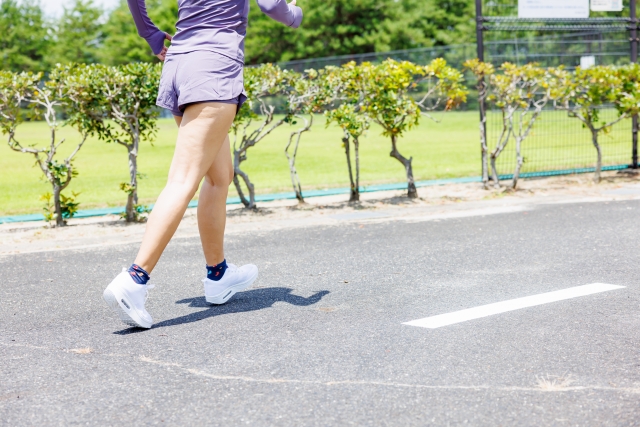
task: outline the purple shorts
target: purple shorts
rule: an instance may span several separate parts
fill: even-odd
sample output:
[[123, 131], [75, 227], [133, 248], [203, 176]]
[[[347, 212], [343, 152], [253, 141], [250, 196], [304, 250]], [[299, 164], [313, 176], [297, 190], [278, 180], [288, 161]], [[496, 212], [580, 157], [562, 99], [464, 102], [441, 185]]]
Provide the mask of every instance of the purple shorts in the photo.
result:
[[192, 104], [204, 102], [219, 102], [237, 104], [238, 111], [247, 98], [243, 83], [243, 64], [226, 56], [210, 51], [194, 51], [189, 53], [167, 54], [163, 67], [158, 96], [156, 104], [161, 107], [170, 110], [174, 116], [182, 116], [186, 107]]

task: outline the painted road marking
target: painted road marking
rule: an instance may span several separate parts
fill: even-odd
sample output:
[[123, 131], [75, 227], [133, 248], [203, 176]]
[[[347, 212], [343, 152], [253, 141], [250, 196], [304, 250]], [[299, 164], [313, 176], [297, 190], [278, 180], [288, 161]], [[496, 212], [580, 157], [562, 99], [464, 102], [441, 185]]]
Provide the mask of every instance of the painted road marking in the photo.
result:
[[593, 294], [624, 288], [623, 286], [599, 283], [594, 283], [536, 295], [504, 301], [449, 313], [424, 318], [404, 323], [402, 324], [413, 326], [429, 328], [433, 329], [484, 317], [525, 308]]

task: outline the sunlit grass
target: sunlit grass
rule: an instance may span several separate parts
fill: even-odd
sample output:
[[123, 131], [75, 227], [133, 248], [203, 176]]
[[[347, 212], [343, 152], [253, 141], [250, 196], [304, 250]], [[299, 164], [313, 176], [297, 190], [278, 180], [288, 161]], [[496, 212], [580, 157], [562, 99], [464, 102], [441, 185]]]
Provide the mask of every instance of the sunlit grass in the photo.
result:
[[[414, 172], [417, 180], [480, 175], [480, 154], [478, 140], [478, 112], [453, 112], [437, 115], [442, 123], [435, 123], [425, 118], [417, 129], [412, 130], [399, 143], [404, 156], [414, 156]], [[89, 140], [77, 156], [75, 162], [79, 175], [65, 192], [80, 192], [81, 209], [124, 205], [126, 197], [119, 189], [119, 183], [128, 180], [127, 151], [121, 145]], [[326, 129], [323, 117], [317, 117], [313, 130], [303, 136], [297, 162], [297, 167], [304, 190], [349, 186], [346, 163], [341, 141], [341, 131], [333, 125]], [[12, 152], [5, 142], [0, 146], [0, 215], [39, 213], [41, 208], [40, 195], [51, 190], [30, 155]], [[248, 152], [248, 159], [243, 165], [260, 194], [291, 191], [287, 161], [283, 151], [289, 134], [295, 128], [287, 125], [278, 129]], [[139, 156], [139, 170], [145, 176], [140, 183], [141, 203], [152, 203], [163, 188], [177, 135], [177, 129], [172, 119], [159, 120], [160, 129], [154, 143], [143, 142]], [[382, 136], [379, 128], [374, 126], [361, 143], [361, 173], [362, 185], [405, 181], [404, 170], [398, 161], [389, 157], [390, 147], [389, 139]], [[17, 137], [24, 144], [46, 144], [49, 136], [47, 126], [42, 123], [28, 123], [19, 126]], [[59, 131], [59, 136], [66, 139], [63, 152], [70, 151], [79, 140], [79, 135], [72, 129], [63, 126]], [[232, 187], [230, 196], [236, 196]]]

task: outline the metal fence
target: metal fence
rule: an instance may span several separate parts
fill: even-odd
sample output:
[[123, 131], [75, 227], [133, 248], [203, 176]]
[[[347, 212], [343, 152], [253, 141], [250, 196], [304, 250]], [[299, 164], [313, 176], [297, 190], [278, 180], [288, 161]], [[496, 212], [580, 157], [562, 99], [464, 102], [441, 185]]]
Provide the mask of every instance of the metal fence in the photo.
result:
[[[524, 159], [522, 170], [524, 176], [541, 176], [561, 173], [584, 172], [591, 171], [596, 162], [596, 151], [591, 141], [590, 131], [582, 126], [582, 122], [575, 118], [569, 118], [564, 111], [549, 110], [542, 113], [528, 138], [524, 140], [522, 148]], [[609, 133], [601, 132], [599, 139], [602, 148], [603, 162], [607, 169], [622, 169], [627, 167], [631, 158], [631, 119], [623, 121], [612, 127]], [[516, 164], [515, 141], [511, 140], [497, 161], [498, 174], [507, 177], [513, 173]], [[494, 146], [502, 128], [500, 112], [490, 111], [487, 116], [487, 125], [489, 150]], [[601, 113], [602, 119], [609, 120], [614, 118], [616, 114], [614, 109], [604, 109]]]
[[[508, 62], [519, 64], [534, 62], [546, 67], [563, 65], [570, 69], [580, 65], [581, 58], [585, 56], [594, 56], [597, 65], [619, 65], [629, 63], [630, 59], [628, 34], [618, 31], [596, 32], [592, 30], [570, 34], [535, 35], [512, 32], [494, 40], [484, 41], [485, 60], [497, 64]], [[452, 66], [460, 68], [465, 60], [477, 57], [477, 47], [475, 43], [462, 44], [371, 53], [347, 55], [297, 60], [278, 63], [280, 67], [297, 71], [322, 68], [329, 65], [339, 66], [352, 61], [359, 63], [366, 62], [379, 63], [389, 58], [397, 60], [407, 60], [424, 66], [436, 58], [444, 58]]]
[[[588, 64], [603, 65], [623, 65], [637, 58], [637, 22], [634, 11], [630, 13], [628, 7], [635, 6], [635, 0], [626, 0], [623, 12], [602, 14], [597, 12], [592, 18], [581, 20], [570, 19], [548, 20], [517, 18], [517, 0], [477, 0], [480, 4], [478, 16], [478, 44], [464, 44], [364, 54], [349, 55], [284, 62], [279, 64], [283, 68], [301, 71], [310, 68], [320, 68], [330, 65], [338, 66], [351, 61], [378, 63], [388, 58], [407, 60], [424, 65], [436, 58], [445, 58], [450, 65], [460, 68], [465, 60], [477, 57], [481, 51], [485, 59], [498, 65], [506, 61], [521, 64], [536, 62], [546, 67], [563, 65], [569, 69]], [[589, 133], [577, 119], [569, 118], [564, 112], [549, 110], [543, 112], [534, 127], [533, 132], [523, 145], [524, 162], [523, 173], [540, 175], [574, 171], [587, 171], [595, 165], [596, 155]], [[624, 168], [628, 165], [637, 165], [637, 154], [634, 158], [633, 125], [632, 120], [626, 120], [612, 127], [611, 132], [602, 135], [603, 164], [609, 169]], [[497, 163], [500, 174], [511, 174], [515, 165], [515, 145], [511, 140]], [[487, 120], [487, 136], [490, 143], [496, 140], [501, 129], [499, 112], [489, 110]], [[477, 108], [473, 77], [468, 74], [467, 82], [471, 91], [467, 108]], [[606, 109], [601, 112], [603, 118], [615, 115], [615, 109]]]
[[308, 69], [318, 69], [327, 66], [339, 66], [347, 63], [353, 61], [357, 63], [367, 62], [378, 63], [390, 58], [400, 61], [405, 60], [413, 62], [421, 65], [425, 65], [437, 58], [445, 58], [450, 65], [457, 67], [461, 67], [463, 62], [468, 59], [476, 57], [476, 44], [463, 44], [412, 49], [360, 54], [346, 55], [290, 61], [277, 64], [284, 69], [291, 69], [299, 72]]
[[[522, 19], [517, 16], [518, 0], [476, 0], [477, 42], [479, 57], [497, 64], [508, 61], [520, 64], [535, 62], [547, 67], [563, 65], [567, 67], [602, 65], [620, 65], [637, 60], [638, 46], [636, 10], [636, 0], [626, 0], [623, 12], [591, 13], [591, 18], [579, 19]], [[579, 120], [567, 117], [565, 112], [549, 110], [543, 112], [534, 126], [533, 133], [523, 144], [524, 161], [523, 170], [525, 174], [546, 174], [576, 171], [588, 171], [595, 165], [596, 153], [591, 141], [590, 133]], [[616, 124], [609, 133], [600, 136], [605, 169], [620, 169], [628, 166], [637, 167], [637, 118]], [[498, 162], [498, 171], [506, 175], [513, 172], [516, 160], [514, 144], [511, 140]], [[502, 129], [499, 112], [489, 110], [487, 118], [487, 135], [489, 141], [495, 141]], [[618, 113], [613, 109], [602, 109], [601, 119], [612, 119]]]

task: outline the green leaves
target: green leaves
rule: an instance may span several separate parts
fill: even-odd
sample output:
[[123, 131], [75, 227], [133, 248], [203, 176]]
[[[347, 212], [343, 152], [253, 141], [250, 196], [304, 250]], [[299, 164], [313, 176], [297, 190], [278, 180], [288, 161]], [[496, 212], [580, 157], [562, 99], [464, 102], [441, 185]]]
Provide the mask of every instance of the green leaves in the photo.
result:
[[23, 104], [27, 102], [33, 95], [42, 76], [40, 73], [33, 73], [27, 72], [15, 73], [8, 71], [0, 71], [0, 129], [3, 134], [11, 134], [15, 129], [23, 120], [22, 110]]
[[248, 100], [238, 112], [233, 122], [231, 130], [236, 134], [258, 116], [254, 110], [257, 103], [261, 108], [261, 112], [265, 113], [266, 106], [262, 103], [263, 98], [270, 96], [274, 96], [282, 93], [288, 81], [288, 72], [286, 72], [276, 65], [270, 64], [264, 64], [257, 67], [246, 67], [244, 70], [244, 87], [247, 94]]
[[473, 2], [466, 0], [359, 0], [355, 1], [333, 0], [305, 0], [302, 6], [304, 13], [304, 24], [298, 29], [287, 28], [268, 18], [253, 3], [250, 10], [248, 34], [246, 40], [246, 63], [276, 62], [297, 59], [387, 51], [437, 45], [445, 45], [469, 42], [474, 39]]
[[0, 56], [2, 60], [2, 69], [16, 71], [44, 71], [47, 67], [48, 63], [46, 56], [51, 45], [50, 26], [46, 20], [38, 1], [34, 0], [0, 0]]
[[69, 123], [87, 133], [98, 136], [101, 140], [129, 145], [140, 139], [152, 139], [157, 130], [156, 121], [160, 112], [155, 106], [162, 66], [145, 63], [135, 63], [117, 67], [107, 66], [99, 64], [58, 66], [54, 71], [67, 75], [66, 92], [69, 104]]
[[362, 111], [367, 114], [382, 127], [384, 136], [398, 136], [417, 125], [420, 117], [420, 110], [416, 102], [408, 94], [409, 89], [413, 88], [414, 76], [423, 74], [424, 70], [420, 67], [407, 61], [399, 62], [389, 59], [378, 65], [364, 63], [360, 65], [362, 102]]
[[[557, 69], [550, 71], [553, 77], [550, 83], [550, 88], [557, 108], [567, 111], [571, 116], [579, 118], [586, 126], [594, 131], [605, 130], [623, 118], [635, 115], [640, 112], [640, 68], [637, 63], [619, 67], [609, 66], [596, 66], [586, 69], [577, 68], [574, 72], [569, 72], [563, 69]], [[602, 122], [598, 111], [605, 106], [610, 106], [618, 110], [619, 117], [609, 122]]]
[[343, 129], [351, 138], [358, 139], [370, 127], [370, 118], [365, 114], [358, 112], [353, 104], [342, 104], [337, 108], [326, 112], [325, 114], [327, 118], [327, 126], [331, 123], [335, 123]]

